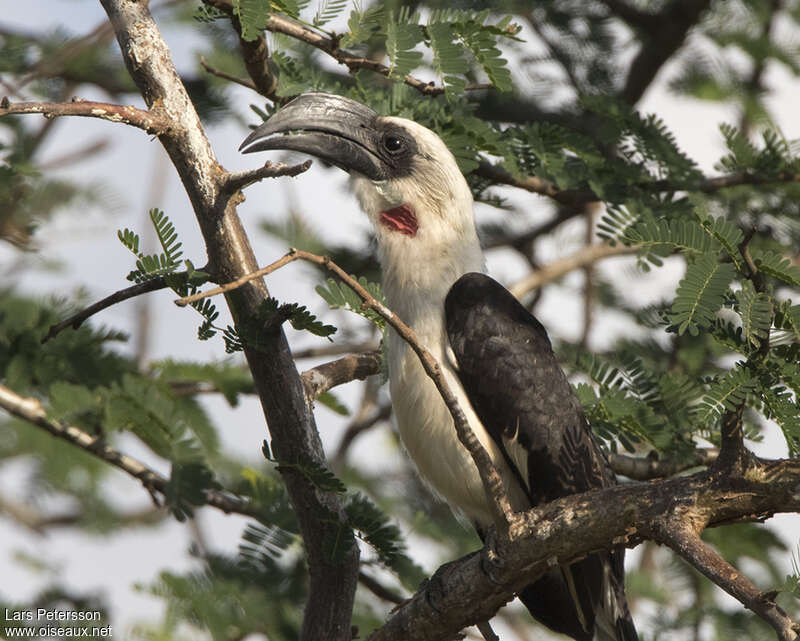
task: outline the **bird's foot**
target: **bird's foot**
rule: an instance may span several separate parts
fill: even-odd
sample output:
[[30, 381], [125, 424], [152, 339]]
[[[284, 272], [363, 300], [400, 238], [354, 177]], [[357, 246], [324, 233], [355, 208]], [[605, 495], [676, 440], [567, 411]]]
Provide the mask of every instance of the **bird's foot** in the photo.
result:
[[498, 552], [497, 543], [497, 535], [495, 527], [491, 526], [485, 533], [484, 538], [484, 546], [481, 551], [481, 569], [493, 584], [502, 586], [503, 582], [497, 577], [505, 567], [505, 562], [502, 557]]

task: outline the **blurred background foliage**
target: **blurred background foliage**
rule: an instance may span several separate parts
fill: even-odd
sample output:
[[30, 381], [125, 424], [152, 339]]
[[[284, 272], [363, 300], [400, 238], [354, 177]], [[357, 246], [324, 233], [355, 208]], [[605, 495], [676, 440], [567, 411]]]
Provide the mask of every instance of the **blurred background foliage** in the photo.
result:
[[[800, 306], [791, 304], [800, 289], [799, 143], [784, 139], [773, 120], [765, 74], [775, 64], [795, 79], [800, 73], [800, 3], [793, 0], [636, 0], [499, 2], [351, 2], [347, 0], [165, 0], [152, 6], [158, 22], [197, 41], [196, 69], [183, 77], [205, 126], [229, 120], [253, 124], [299, 93], [316, 89], [348, 95], [384, 113], [413, 118], [438, 132], [452, 149], [478, 200], [501, 212], [480, 229], [487, 248], [505, 248], [535, 272], [546, 263], [539, 240], [566, 233], [584, 244], [611, 243], [628, 248], [641, 271], [678, 259], [687, 267], [680, 285], [656, 304], [643, 305], [626, 293], [629, 272], [605, 272], [585, 263], [583, 284], [568, 291], [583, 311], [583, 329], [573, 340], [557, 334], [557, 352], [573, 378], [592, 425], [612, 452], [649, 455], [690, 467], [697, 446], [714, 451], [722, 413], [744, 403], [746, 435], [752, 444], [778, 425], [791, 455], [800, 451]], [[242, 359], [201, 362], [142, 359], [118, 347], [128, 336], [94, 322], [43, 341], [50, 327], [87, 303], [87, 299], [36, 298], [7, 282], [0, 294], [0, 381], [16, 393], [42, 400], [50, 417], [124, 447], [135, 439], [148, 454], [172, 469], [166, 505], [125, 513], [104, 491], [110, 468], [100, 460], [16, 419], [0, 422], [0, 467], [23, 462], [24, 493], [0, 496], [0, 513], [39, 536], [64, 526], [97, 536], [156, 526], [174, 515], [196, 529], [191, 573], [167, 572], [137, 589], [164, 601], [164, 617], [139, 623], [133, 633], [139, 640], [296, 638], [301, 621], [306, 567], [292, 508], [267, 448], [245, 462], [227, 452], [222, 426], [202, 399], [218, 393], [233, 407], [254, 390]], [[391, 606], [415, 590], [427, 568], [474, 550], [480, 541], [419, 483], [391, 431], [391, 407], [380, 375], [367, 379], [355, 405], [328, 394], [319, 401], [349, 418], [337, 449], [329, 454], [332, 470], [308, 469], [309, 479], [347, 495], [348, 516], [364, 553], [354, 624], [362, 637], [382, 622]], [[60, 165], [79, 163], [101, 152], [108, 141], [77, 141], [54, 160], [40, 160], [54, 120], [0, 118], [0, 239], [16, 249], [10, 275], [32, 268], [24, 256], [37, 252], [37, 231], [57, 214], [79, 215], [81, 209], [114, 197], [101, 182], [55, 180], [49, 173]], [[10, 100], [67, 101], [89, 87], [122, 104], [137, 102], [136, 91], [120, 60], [110, 24], [88, 30], [21, 31], [0, 26], [0, 80]], [[669, 552], [647, 543], [629, 564], [629, 595], [642, 640], [766, 639], [771, 631]], [[714, 184], [682, 150], [659, 117], [635, 111], [642, 96], [667, 67], [671, 93], [718, 104], [736, 119], [720, 128], [727, 150], [715, 169], [734, 179], [726, 189]], [[761, 525], [743, 524], [706, 532], [705, 538], [766, 590], [781, 590], [780, 603], [797, 616], [798, 572], [788, 569], [793, 545]], [[339, 246], [297, 208], [261, 221], [259, 229], [284, 244], [331, 256], [347, 271], [376, 283], [381, 278], [370, 239]], [[259, 516], [246, 524], [237, 552], [209, 552], [194, 516], [205, 488], [222, 488], [251, 501]], [[56, 580], [30, 602], [18, 601], [8, 585], [0, 588], [0, 606], [14, 610], [50, 606], [116, 614], [102, 596], [75, 592]], [[297, 351], [298, 359], [377, 349], [381, 331], [362, 320], [337, 313], [336, 343]], [[137, 275], [141, 280], [177, 274], [176, 292], [193, 284], [165, 219], [153, 218], [164, 253]], [[389, 455], [401, 462], [388, 473], [367, 472], [350, 448], [366, 431], [386, 429]], [[270, 14], [306, 27], [331, 43], [331, 54], [273, 30], [265, 39]], [[550, 638], [516, 606], [501, 611], [503, 638]], [[635, 330], [589, 350], [596, 319], [610, 313]], [[205, 306], [199, 339], [222, 332], [229, 352], [247, 335], [214, 327], [215, 313]], [[232, 101], [234, 85], [249, 86], [253, 113], [244, 115]], [[275, 304], [295, 325], [321, 333], [313, 318]], [[522, 288], [516, 292], [535, 313], [544, 288]], [[346, 294], [330, 290], [324, 299], [346, 309]], [[743, 242], [760, 272], [754, 277], [738, 247]], [[39, 573], [38, 559], [19, 556], [15, 561]], [[253, 79], [253, 50], [263, 44], [257, 78]], [[346, 67], [331, 60], [346, 53], [361, 60]]]

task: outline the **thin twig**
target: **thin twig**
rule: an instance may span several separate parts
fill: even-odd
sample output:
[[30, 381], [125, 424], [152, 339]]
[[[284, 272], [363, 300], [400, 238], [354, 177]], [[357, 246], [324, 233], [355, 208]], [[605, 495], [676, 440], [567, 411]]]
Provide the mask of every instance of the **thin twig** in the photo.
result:
[[[384, 76], [389, 77], [392, 72], [391, 68], [381, 63], [355, 54], [340, 48], [338, 38], [332, 38], [317, 32], [286, 17], [273, 13], [269, 15], [265, 29], [270, 32], [284, 34], [309, 45], [324, 52], [339, 63], [348, 67], [351, 72], [360, 69], [371, 70]], [[404, 75], [403, 82], [425, 95], [435, 96], [444, 93], [444, 87], [437, 86], [432, 82], [426, 82], [410, 75]], [[234, 15], [233, 4], [232, 0], [202, 0], [207, 4], [220, 10], [230, 16]]]
[[[496, 184], [512, 186], [534, 193], [548, 197], [562, 204], [574, 206], [603, 200], [591, 190], [560, 189], [555, 183], [537, 176], [514, 176], [502, 167], [483, 161], [473, 173], [488, 179]], [[681, 191], [711, 193], [727, 188], [745, 185], [764, 185], [800, 182], [800, 172], [782, 171], [774, 174], [760, 175], [749, 172], [742, 172], [700, 180], [699, 182], [683, 183], [674, 183], [661, 180], [637, 184], [638, 188], [653, 192], [676, 192]]]
[[350, 447], [357, 437], [381, 422], [389, 419], [392, 412], [392, 407], [391, 403], [385, 403], [377, 408], [371, 415], [367, 416], [360, 420], [355, 420], [347, 426], [345, 432], [340, 441], [333, 459], [334, 463], [341, 464], [344, 460]]
[[308, 170], [311, 166], [313, 161], [310, 159], [296, 165], [289, 165], [282, 163], [276, 163], [268, 161], [261, 167], [256, 169], [237, 172], [228, 173], [225, 179], [224, 185], [224, 189], [229, 193], [239, 190], [260, 181], [265, 178], [270, 178], [286, 176], [294, 177]]
[[199, 60], [200, 64], [203, 68], [205, 70], [212, 75], [235, 83], [255, 91], [259, 91], [258, 90], [254, 82], [245, 78], [240, 78], [227, 73], [214, 67], [207, 63], [205, 57], [201, 56]]
[[764, 594], [744, 575], [726, 561], [707, 544], [700, 537], [691, 527], [676, 520], [672, 520], [658, 529], [657, 538], [665, 543], [701, 573], [771, 625], [776, 632], [780, 641], [797, 641], [800, 628], [775, 602], [774, 595]]
[[[140, 481], [152, 496], [159, 494], [164, 495], [169, 480], [138, 460], [114, 449], [105, 443], [101, 437], [94, 436], [77, 427], [63, 424], [47, 417], [46, 411], [38, 399], [22, 397], [4, 385], [0, 384], [0, 407], [14, 416], [39, 427], [119, 469]], [[258, 517], [259, 513], [247, 500], [221, 491], [205, 490], [206, 503], [227, 513], [236, 513], [248, 516]]]
[[22, 102], [12, 103], [5, 98], [0, 103], [0, 117], [18, 114], [40, 114], [48, 118], [67, 116], [89, 117], [127, 124], [143, 130], [152, 135], [162, 135], [169, 127], [169, 120], [150, 111], [128, 106], [100, 102], [77, 100], [70, 102]]
[[379, 343], [375, 341], [369, 341], [361, 343], [345, 343], [341, 344], [335, 343], [329, 343], [325, 345], [306, 348], [293, 351], [293, 359], [298, 360], [313, 358], [336, 356], [345, 354], [360, 353], [378, 350], [380, 347]]
[[419, 359], [427, 375], [432, 379], [452, 416], [459, 439], [471, 454], [478, 470], [493, 513], [494, 520], [499, 533], [507, 534], [509, 526], [515, 519], [501, 478], [485, 449], [476, 437], [446, 380], [438, 362], [421, 344], [415, 332], [387, 307], [376, 299], [358, 282], [327, 257], [292, 248], [286, 255], [267, 266], [232, 282], [200, 294], [176, 299], [175, 304], [182, 306], [203, 298], [231, 291], [251, 280], [266, 275], [296, 260], [304, 260], [320, 266], [332, 272], [353, 289], [363, 302], [363, 307], [374, 311], [391, 325], [401, 338], [408, 343]]
[[[19, 524], [27, 528], [32, 532], [40, 536], [46, 536], [49, 530], [56, 528], [69, 527], [81, 524], [88, 516], [83, 512], [73, 510], [59, 513], [43, 514], [33, 509], [26, 503], [14, 501], [0, 495], [0, 515], [5, 514]], [[114, 515], [114, 521], [119, 524], [128, 525], [152, 525], [163, 521], [170, 513], [162, 507], [149, 506], [144, 509]]]
[[571, 255], [557, 260], [537, 270], [532, 272], [509, 287], [509, 291], [517, 298], [522, 298], [534, 289], [559, 278], [570, 272], [609, 257], [635, 254], [640, 248], [636, 245], [619, 245], [598, 244], [585, 247]]
[[85, 320], [97, 313], [115, 304], [146, 293], [166, 288], [167, 284], [164, 277], [158, 277], [132, 286], [116, 292], [91, 305], [62, 321], [49, 327], [48, 334], [41, 339], [43, 344], [68, 327], [78, 329]]
[[90, 143], [84, 147], [80, 148], [39, 164], [38, 169], [43, 172], [59, 168], [65, 166], [70, 166], [88, 157], [92, 157], [104, 151], [109, 145], [109, 139], [100, 139]]
[[228, 292], [239, 288], [249, 282], [267, 275], [288, 264], [300, 258], [298, 254], [297, 250], [292, 250], [281, 258], [266, 266], [243, 276], [233, 281], [209, 290], [192, 295], [179, 298], [174, 301], [177, 306], [183, 307], [194, 302]]
[[672, 476], [695, 467], [711, 465], [717, 458], [719, 452], [715, 449], [697, 449], [691, 457], [676, 459], [659, 459], [651, 456], [643, 457], [612, 453], [608, 454], [609, 461], [615, 473], [637, 481], [643, 481]]
[[405, 599], [389, 588], [383, 585], [374, 578], [361, 571], [360, 570], [358, 577], [359, 583], [365, 587], [376, 596], [381, 599], [395, 604], [399, 604], [403, 603]]

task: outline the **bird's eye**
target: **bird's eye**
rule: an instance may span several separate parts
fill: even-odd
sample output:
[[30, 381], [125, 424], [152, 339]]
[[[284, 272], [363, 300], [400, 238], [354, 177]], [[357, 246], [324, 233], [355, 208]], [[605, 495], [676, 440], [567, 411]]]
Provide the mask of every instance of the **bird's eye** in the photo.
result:
[[402, 139], [396, 136], [388, 135], [383, 138], [383, 145], [386, 150], [391, 153], [396, 153], [400, 151], [404, 147]]

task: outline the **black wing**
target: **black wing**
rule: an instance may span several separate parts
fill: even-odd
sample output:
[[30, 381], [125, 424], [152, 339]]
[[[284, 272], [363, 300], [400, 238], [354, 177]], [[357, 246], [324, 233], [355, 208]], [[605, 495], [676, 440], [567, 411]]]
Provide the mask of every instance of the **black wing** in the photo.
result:
[[[476, 413], [507, 459], [526, 483], [532, 507], [564, 496], [614, 484], [615, 478], [602, 451], [593, 438], [578, 399], [556, 359], [544, 327], [501, 285], [484, 274], [472, 273], [464, 275], [453, 285], [445, 301], [447, 334], [457, 362], [459, 378]], [[521, 592], [520, 597], [535, 617], [550, 627], [581, 641], [592, 641], [598, 609], [615, 610], [610, 621], [597, 621], [598, 628], [618, 628], [607, 638], [630, 641], [637, 638], [625, 603], [623, 559], [624, 549], [590, 556], [562, 571], [553, 572]]]

